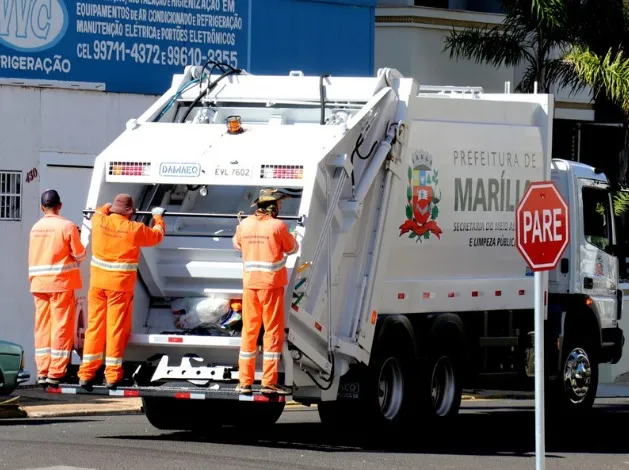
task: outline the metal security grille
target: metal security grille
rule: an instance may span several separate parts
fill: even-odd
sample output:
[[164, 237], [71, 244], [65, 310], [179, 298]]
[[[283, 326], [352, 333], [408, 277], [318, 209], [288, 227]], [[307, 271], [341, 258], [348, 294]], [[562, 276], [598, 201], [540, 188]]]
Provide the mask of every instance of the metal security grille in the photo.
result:
[[0, 220], [9, 221], [21, 221], [21, 211], [22, 207], [21, 192], [22, 189], [21, 184], [22, 173], [17, 171], [0, 171]]

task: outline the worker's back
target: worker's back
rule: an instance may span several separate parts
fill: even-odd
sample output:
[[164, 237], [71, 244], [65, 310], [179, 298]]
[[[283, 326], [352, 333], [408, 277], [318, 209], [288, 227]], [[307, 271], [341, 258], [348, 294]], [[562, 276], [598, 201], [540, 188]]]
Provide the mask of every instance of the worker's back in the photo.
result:
[[103, 289], [118, 291], [133, 291], [137, 277], [137, 269], [140, 252], [140, 247], [157, 245], [164, 237], [163, 222], [156, 225], [157, 229], [152, 229], [139, 222], [132, 221], [119, 214], [103, 215], [97, 211], [92, 218], [92, 249], [91, 272], [91, 286]]
[[72, 222], [59, 215], [48, 214], [35, 223], [30, 232], [29, 251], [29, 278], [31, 282], [31, 292], [57, 292], [80, 289], [82, 285], [78, 262], [83, 259], [85, 251], [78, 238], [78, 231]]
[[288, 282], [285, 265], [286, 259], [284, 253], [293, 254], [297, 248], [296, 241], [289, 231], [285, 223], [266, 214], [257, 213], [248, 217], [238, 226], [236, 238], [241, 247], [244, 264], [243, 281], [243, 287], [251, 289], [270, 289], [284, 287]]

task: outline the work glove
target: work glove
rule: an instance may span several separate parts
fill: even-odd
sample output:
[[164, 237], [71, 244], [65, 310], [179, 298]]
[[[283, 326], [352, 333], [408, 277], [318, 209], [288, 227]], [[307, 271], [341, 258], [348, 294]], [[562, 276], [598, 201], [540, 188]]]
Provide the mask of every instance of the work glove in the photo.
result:
[[154, 216], [163, 216], [164, 212], [165, 214], [165, 209], [161, 207], [155, 207], [151, 210], [151, 214]]

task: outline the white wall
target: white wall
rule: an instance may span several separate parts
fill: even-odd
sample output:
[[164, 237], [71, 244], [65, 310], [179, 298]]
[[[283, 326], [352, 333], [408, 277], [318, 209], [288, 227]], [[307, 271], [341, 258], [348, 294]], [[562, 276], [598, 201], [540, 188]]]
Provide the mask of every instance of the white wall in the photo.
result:
[[[42, 162], [56, 155], [57, 160], [64, 160], [64, 155], [75, 164], [92, 165], [94, 156], [101, 152], [123, 129], [127, 120], [138, 116], [156, 100], [156, 96], [106, 93], [102, 92], [10, 86], [0, 86], [0, 108], [2, 115], [0, 126], [0, 170], [22, 170], [22, 218], [20, 222], [0, 221], [0, 339], [21, 343], [25, 349], [28, 369], [32, 375], [36, 375], [33, 341], [34, 310], [29, 288], [27, 268], [28, 238], [30, 229], [40, 216], [39, 199], [41, 192], [39, 176], [27, 184], [26, 175], [34, 167], [42, 174]], [[75, 186], [67, 183], [67, 178], [61, 178], [66, 181], [56, 188], [60, 193], [62, 199], [85, 198], [83, 181]], [[44, 184], [54, 185], [55, 178], [50, 172]], [[67, 207], [78, 207], [73, 200]]]
[[[453, 28], [458, 29], [474, 27], [494, 26], [502, 23], [504, 16], [499, 14], [420, 7], [383, 7], [376, 10], [375, 47], [374, 69], [385, 67], [397, 68], [403, 75], [415, 78], [421, 85], [480, 86], [488, 93], [503, 93], [505, 88], [505, 82], [509, 81], [512, 93], [523, 72], [512, 67], [494, 67], [476, 63], [467, 59], [449, 59], [449, 52], [444, 52], [444, 38], [448, 36]], [[570, 95], [570, 90], [559, 90], [555, 88], [551, 91], [555, 94], [555, 117], [562, 119], [575, 119], [593, 121], [594, 115], [591, 104], [591, 95], [587, 89], [577, 94]]]

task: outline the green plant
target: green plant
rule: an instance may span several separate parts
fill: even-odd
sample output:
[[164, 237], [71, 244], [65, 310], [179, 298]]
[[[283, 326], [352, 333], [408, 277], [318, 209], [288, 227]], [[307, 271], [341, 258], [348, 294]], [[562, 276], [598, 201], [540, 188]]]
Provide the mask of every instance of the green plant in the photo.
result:
[[613, 196], [613, 206], [615, 216], [620, 216], [629, 210], [629, 192], [625, 191], [617, 191]]

